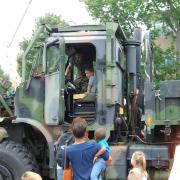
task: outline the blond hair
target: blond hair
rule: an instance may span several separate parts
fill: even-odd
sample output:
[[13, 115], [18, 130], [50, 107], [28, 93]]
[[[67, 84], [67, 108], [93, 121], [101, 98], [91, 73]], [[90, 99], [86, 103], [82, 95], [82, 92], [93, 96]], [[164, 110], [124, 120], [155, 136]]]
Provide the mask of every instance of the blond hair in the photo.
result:
[[22, 177], [21, 175], [21, 180], [42, 180], [41, 176], [38, 174], [34, 172], [30, 171], [25, 171], [27, 172], [23, 173]]
[[144, 153], [140, 151], [137, 151], [132, 154], [131, 163], [133, 166], [134, 167], [138, 167], [142, 169], [142, 171], [146, 172], [146, 163], [145, 154]]

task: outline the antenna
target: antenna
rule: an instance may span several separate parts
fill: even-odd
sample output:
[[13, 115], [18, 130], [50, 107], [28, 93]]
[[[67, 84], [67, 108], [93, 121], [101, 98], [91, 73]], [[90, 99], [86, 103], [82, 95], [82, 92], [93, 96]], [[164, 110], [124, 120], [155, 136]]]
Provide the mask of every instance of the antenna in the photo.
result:
[[8, 49], [12, 44], [17, 33], [21, 24], [22, 24], [24, 18], [29, 8], [32, 1], [33, 0], [30, 0], [28, 3], [26, 8], [18, 24], [14, 34], [13, 35], [11, 40], [8, 46], [7, 45]]

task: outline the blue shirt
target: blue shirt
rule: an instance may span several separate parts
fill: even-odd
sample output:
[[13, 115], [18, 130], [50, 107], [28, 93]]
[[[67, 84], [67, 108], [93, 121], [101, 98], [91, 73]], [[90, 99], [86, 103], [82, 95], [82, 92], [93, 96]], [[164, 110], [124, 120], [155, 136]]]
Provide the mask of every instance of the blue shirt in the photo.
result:
[[103, 139], [98, 142], [98, 143], [101, 147], [105, 147], [107, 152], [110, 153], [110, 148], [106, 140], [107, 139]]
[[91, 76], [89, 80], [88, 85], [92, 86], [91, 87], [90, 93], [96, 93], [97, 87], [97, 83], [96, 76]]
[[[95, 155], [100, 149], [101, 148], [100, 145], [93, 141], [88, 141], [81, 144], [73, 144], [68, 146], [66, 150], [66, 158], [67, 164], [68, 166], [70, 161], [72, 166], [73, 172], [73, 180], [90, 180], [90, 176], [93, 165], [93, 159]], [[109, 158], [109, 154], [108, 153], [104, 153], [101, 157], [105, 160], [106, 160]]]

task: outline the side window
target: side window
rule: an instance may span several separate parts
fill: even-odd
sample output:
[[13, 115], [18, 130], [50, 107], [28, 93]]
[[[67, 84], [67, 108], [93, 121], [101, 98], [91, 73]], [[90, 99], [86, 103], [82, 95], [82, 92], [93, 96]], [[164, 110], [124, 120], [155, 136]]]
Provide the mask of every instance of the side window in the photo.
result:
[[125, 57], [122, 47], [119, 43], [120, 42], [116, 41], [116, 46], [117, 44], [116, 49], [116, 61], [123, 69], [125, 65]]
[[42, 66], [43, 58], [43, 50], [41, 47], [36, 55], [34, 63], [35, 62], [34, 64], [33, 62], [32, 69], [32, 76], [37, 77], [35, 76], [40, 76], [42, 74], [43, 70], [43, 64]]
[[47, 64], [47, 73], [51, 73], [57, 71], [59, 67], [57, 66], [59, 65], [60, 53], [59, 48], [55, 46], [50, 46], [49, 48], [48, 46], [47, 52], [47, 56], [46, 60], [47, 60], [46, 66]]

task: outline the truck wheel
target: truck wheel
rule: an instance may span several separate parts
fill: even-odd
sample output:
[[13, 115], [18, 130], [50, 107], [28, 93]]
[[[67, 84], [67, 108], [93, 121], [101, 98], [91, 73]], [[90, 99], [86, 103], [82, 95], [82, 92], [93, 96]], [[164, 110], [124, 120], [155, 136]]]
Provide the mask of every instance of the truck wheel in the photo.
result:
[[20, 180], [23, 173], [28, 170], [31, 171], [37, 171], [38, 168], [32, 155], [25, 147], [20, 144], [16, 143], [12, 141], [5, 141], [1, 143], [0, 144], [0, 180]]

